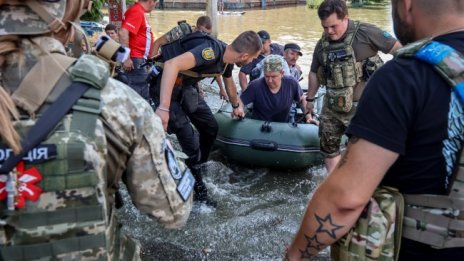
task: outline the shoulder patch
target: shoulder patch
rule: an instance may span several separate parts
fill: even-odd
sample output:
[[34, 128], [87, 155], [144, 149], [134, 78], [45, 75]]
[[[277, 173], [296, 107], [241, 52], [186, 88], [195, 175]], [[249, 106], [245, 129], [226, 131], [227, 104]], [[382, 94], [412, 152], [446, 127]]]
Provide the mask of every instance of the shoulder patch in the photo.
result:
[[174, 151], [171, 144], [170, 144], [169, 140], [165, 139], [164, 148], [165, 156], [169, 171], [174, 179], [178, 180], [182, 178], [182, 173], [175, 156]]
[[389, 32], [385, 31], [384, 30], [383, 35], [385, 38], [391, 38], [392, 36]]
[[206, 60], [211, 60], [215, 59], [215, 55], [214, 52], [211, 47], [210, 47], [203, 49], [202, 53], [202, 57]]

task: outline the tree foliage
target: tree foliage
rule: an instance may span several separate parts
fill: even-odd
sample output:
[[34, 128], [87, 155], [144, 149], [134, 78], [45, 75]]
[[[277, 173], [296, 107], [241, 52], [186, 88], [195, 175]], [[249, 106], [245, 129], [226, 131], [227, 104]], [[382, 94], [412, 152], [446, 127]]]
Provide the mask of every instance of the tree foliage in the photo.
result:
[[311, 9], [317, 9], [323, 1], [324, 0], [307, 0], [306, 3], [307, 7]]
[[103, 16], [102, 9], [104, 5], [107, 1], [105, 0], [92, 0], [92, 8], [85, 14], [80, 18], [83, 20], [94, 21], [98, 21], [102, 20]]
[[[101, 21], [103, 17], [102, 9], [103, 9], [108, 2], [108, 0], [92, 0], [92, 6], [91, 10], [81, 17], [82, 20], [95, 21]], [[126, 5], [129, 6], [135, 3], [138, 0], [126, 0]], [[121, 0], [114, 0], [117, 2], [121, 2]]]

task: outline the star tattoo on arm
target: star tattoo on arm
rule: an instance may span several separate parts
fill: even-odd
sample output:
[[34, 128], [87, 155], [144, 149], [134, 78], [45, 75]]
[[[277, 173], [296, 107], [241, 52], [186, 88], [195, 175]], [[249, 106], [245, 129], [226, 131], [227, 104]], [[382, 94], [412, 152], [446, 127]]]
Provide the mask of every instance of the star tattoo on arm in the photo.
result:
[[318, 223], [319, 223], [319, 227], [317, 229], [316, 233], [327, 233], [330, 237], [334, 239], [336, 238], [336, 233], [335, 235], [336, 230], [343, 228], [343, 226], [335, 224], [332, 222], [332, 218], [330, 214], [326, 214], [328, 215], [324, 218], [321, 217], [315, 214], [315, 217]]
[[[301, 259], [305, 260], [303, 259], [311, 260], [312, 257], [316, 256], [319, 251], [326, 247], [326, 245], [318, 241], [317, 236], [317, 234], [312, 237], [310, 237], [306, 235], [304, 235], [308, 243], [307, 244], [305, 249], [304, 250], [300, 250], [301, 255]], [[313, 249], [317, 252], [312, 251], [315, 253], [311, 253], [311, 249]]]
[[319, 225], [316, 232], [313, 236], [304, 235], [306, 240], [307, 240], [307, 244], [304, 250], [300, 250], [301, 255], [301, 259], [307, 260], [311, 260], [312, 257], [316, 256], [318, 252], [325, 248], [327, 245], [319, 241], [318, 236], [322, 233], [326, 233], [332, 238], [336, 239], [336, 231], [344, 227], [343, 226], [332, 223], [332, 218], [330, 214], [324, 217], [324, 218], [315, 214], [315, 218]]

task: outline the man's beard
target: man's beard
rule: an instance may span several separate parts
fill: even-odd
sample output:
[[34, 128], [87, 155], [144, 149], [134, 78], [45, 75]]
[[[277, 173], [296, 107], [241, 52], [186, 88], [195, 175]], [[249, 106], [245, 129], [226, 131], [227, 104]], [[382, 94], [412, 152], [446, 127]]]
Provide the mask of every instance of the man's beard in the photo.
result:
[[401, 20], [395, 7], [392, 8], [394, 8], [393, 13], [393, 19], [394, 31], [396, 36], [399, 41], [403, 46], [413, 42], [416, 41], [414, 34], [413, 28], [409, 27], [407, 24], [402, 21]]

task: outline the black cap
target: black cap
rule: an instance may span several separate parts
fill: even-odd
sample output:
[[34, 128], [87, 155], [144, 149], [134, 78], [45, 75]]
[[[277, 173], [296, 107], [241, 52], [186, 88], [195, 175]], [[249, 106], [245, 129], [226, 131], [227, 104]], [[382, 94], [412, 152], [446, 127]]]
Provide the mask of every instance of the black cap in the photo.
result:
[[290, 49], [298, 53], [300, 57], [301, 56], [304, 54], [302, 54], [300, 46], [295, 43], [287, 43], [289, 44], [285, 44], [284, 49], [285, 50]]
[[262, 30], [258, 32], [257, 33], [261, 39], [262, 43], [263, 42], [267, 40], [270, 40], [270, 36], [268, 32], [264, 30]]

